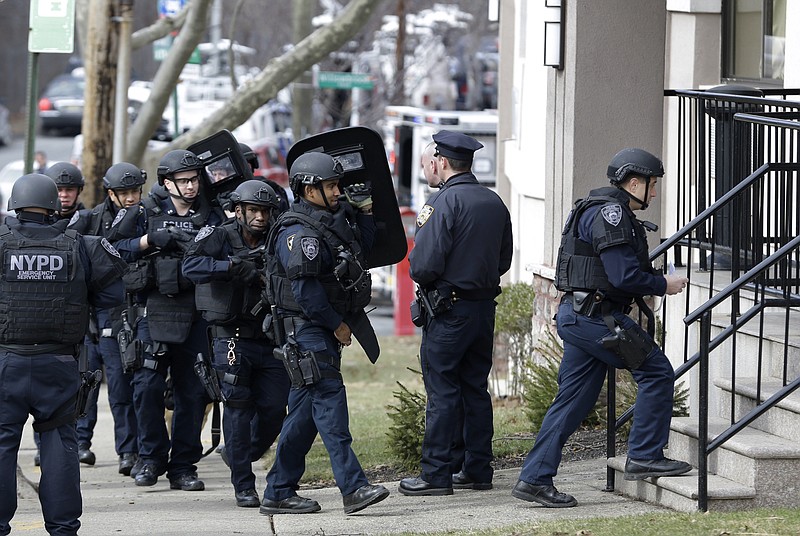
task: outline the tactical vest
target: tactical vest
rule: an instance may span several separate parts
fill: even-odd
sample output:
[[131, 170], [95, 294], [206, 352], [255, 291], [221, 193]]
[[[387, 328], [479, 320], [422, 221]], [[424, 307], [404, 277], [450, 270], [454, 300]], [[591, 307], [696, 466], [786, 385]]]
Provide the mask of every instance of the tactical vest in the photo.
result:
[[291, 210], [283, 213], [273, 227], [267, 240], [268, 247], [266, 259], [268, 280], [267, 285], [267, 292], [269, 300], [282, 310], [303, 316], [302, 309], [296, 301], [292, 292], [289, 278], [275, 251], [276, 238], [281, 229], [297, 224], [311, 228], [319, 235], [332, 253], [335, 270], [331, 273], [318, 275], [317, 279], [322, 284], [329, 302], [335, 311], [343, 316], [364, 308], [371, 300], [371, 280], [357, 235], [357, 231], [349, 227], [340, 226], [334, 230], [329, 212], [309, 209], [296, 203]]
[[89, 309], [87, 300], [88, 292], [85, 275], [78, 251], [78, 234], [73, 230], [68, 230], [62, 234], [51, 238], [24, 237], [18, 230], [2, 225], [0, 229], [0, 257], [3, 263], [2, 278], [0, 282], [0, 343], [25, 345], [51, 343], [68, 345], [82, 342], [88, 326]]
[[[160, 253], [151, 260], [153, 268], [149, 273], [154, 274], [156, 290], [149, 293], [146, 306], [149, 328], [153, 340], [168, 343], [183, 343], [188, 335], [195, 317], [196, 310], [193, 284], [182, 275], [181, 264], [183, 254], [179, 249]], [[201, 202], [199, 210], [193, 213], [182, 216], [175, 214], [166, 214], [159, 205], [159, 198], [151, 195], [142, 202], [148, 217], [148, 232], [165, 227], [172, 224], [193, 236], [204, 226], [211, 212], [210, 207]]]
[[649, 274], [653, 271], [649, 259], [649, 253], [644, 228], [636, 218], [628, 204], [627, 198], [616, 197], [612, 188], [600, 190], [611, 195], [594, 195], [578, 201], [569, 215], [562, 234], [562, 239], [558, 255], [555, 285], [558, 290], [564, 292], [602, 290], [610, 300], [625, 302], [635, 297], [615, 288], [610, 284], [600, 257], [593, 244], [588, 244], [579, 238], [579, 226], [581, 218], [588, 209], [596, 205], [618, 204], [624, 212], [620, 216], [618, 237], [610, 245], [626, 243], [632, 247], [639, 262], [640, 269]]
[[[261, 283], [260, 279], [248, 286], [229, 281], [212, 280], [206, 283], [197, 284], [195, 288], [195, 299], [197, 308], [208, 322], [213, 325], [247, 324], [260, 330], [261, 324], [269, 308], [264, 306], [258, 316], [253, 315], [252, 311], [259, 302], [261, 297]], [[239, 232], [239, 222], [233, 221], [219, 227], [226, 232], [228, 243], [234, 252], [231, 256], [254, 261], [260, 268], [263, 264], [263, 248], [250, 249], [244, 242]]]

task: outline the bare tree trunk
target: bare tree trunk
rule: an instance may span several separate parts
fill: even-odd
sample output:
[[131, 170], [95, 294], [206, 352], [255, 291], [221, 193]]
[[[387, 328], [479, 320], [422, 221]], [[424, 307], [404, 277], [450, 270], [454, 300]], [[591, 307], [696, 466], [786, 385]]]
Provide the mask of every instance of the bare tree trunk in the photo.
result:
[[87, 42], [89, 46], [84, 58], [86, 81], [84, 114], [82, 124], [83, 141], [82, 168], [86, 183], [82, 196], [83, 203], [91, 208], [104, 197], [101, 180], [106, 170], [112, 165], [113, 151], [114, 101], [116, 80], [118, 48], [118, 37], [116, 25], [111, 20], [116, 14], [116, 2], [112, 0], [90, 0], [89, 9]]
[[[313, 92], [311, 76], [304, 72], [298, 76], [292, 89], [293, 118], [293, 133], [295, 141], [301, 139], [311, 134], [312, 130], [312, 114]], [[293, 11], [292, 18], [294, 43], [299, 43], [312, 32], [312, 19], [314, 11], [315, 0], [296, 0], [293, 4]]]

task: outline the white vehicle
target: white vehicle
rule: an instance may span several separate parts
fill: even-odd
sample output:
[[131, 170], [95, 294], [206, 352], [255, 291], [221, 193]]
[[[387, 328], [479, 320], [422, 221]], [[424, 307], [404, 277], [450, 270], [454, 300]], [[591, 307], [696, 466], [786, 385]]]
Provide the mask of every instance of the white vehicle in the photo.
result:
[[406, 106], [388, 106], [385, 111], [384, 126], [384, 137], [400, 206], [406, 205], [417, 211], [423, 206], [434, 190], [428, 186], [420, 166], [420, 155], [435, 133], [441, 130], [448, 130], [462, 132], [476, 139], [485, 146], [474, 154], [472, 170], [478, 180], [490, 188], [494, 188], [496, 183], [496, 144], [498, 115], [495, 110], [473, 111], [452, 111], [430, 110]]

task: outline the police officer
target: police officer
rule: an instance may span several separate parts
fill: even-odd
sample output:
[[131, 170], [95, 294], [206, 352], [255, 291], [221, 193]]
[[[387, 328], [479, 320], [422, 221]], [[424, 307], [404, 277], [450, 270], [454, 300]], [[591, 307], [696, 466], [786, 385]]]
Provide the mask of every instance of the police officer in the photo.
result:
[[264, 181], [272, 187], [278, 197], [280, 204], [278, 210], [278, 214], [279, 214], [288, 210], [290, 203], [286, 189], [273, 180], [262, 176], [256, 176], [255, 172], [259, 167], [259, 161], [257, 156], [249, 145], [239, 142], [239, 148], [242, 155], [245, 160], [249, 165], [256, 179]]
[[[214, 367], [218, 372], [224, 397], [224, 413], [225, 459], [231, 468], [231, 481], [234, 487], [236, 504], [241, 507], [258, 507], [260, 503], [251, 464], [260, 458], [278, 436], [285, 414], [290, 383], [282, 363], [273, 356], [274, 344], [265, 335], [262, 325], [270, 307], [259, 302], [264, 290], [263, 267], [264, 244], [272, 221], [272, 212], [278, 210], [279, 202], [270, 186], [259, 180], [249, 180], [239, 185], [229, 198], [235, 209], [235, 219], [217, 228], [203, 228], [189, 248], [183, 262], [184, 275], [195, 283], [197, 308], [211, 325], [210, 330], [213, 337]], [[251, 422], [256, 414], [263, 430], [262, 441], [267, 444], [251, 445]]]
[[[206, 406], [210, 401], [203, 386], [193, 369], [197, 353], [208, 354], [206, 334], [207, 323], [197, 314], [194, 297], [194, 285], [182, 274], [181, 263], [185, 249], [203, 227], [220, 225], [225, 218], [219, 208], [211, 205], [201, 191], [205, 182], [202, 161], [189, 150], [174, 150], [165, 154], [157, 169], [159, 184], [142, 203], [145, 209], [147, 232], [138, 239], [138, 247], [151, 264], [153, 277], [146, 291], [146, 315], [138, 321], [136, 337], [145, 345], [140, 367], [134, 373], [134, 403], [139, 430], [139, 455], [143, 465], [134, 477], [137, 486], [153, 486], [166, 471], [171, 490], [198, 491], [205, 489], [204, 482], [198, 478], [195, 464], [202, 457], [201, 430]], [[174, 402], [171, 435], [167, 431], [164, 419], [167, 371], [172, 379]], [[128, 250], [132, 249], [130, 241], [124, 246]]]
[[[97, 323], [97, 341], [93, 343], [87, 335], [86, 345], [89, 351], [89, 365], [92, 370], [105, 368], [105, 377], [108, 384], [108, 398], [114, 422], [115, 449], [119, 457], [119, 474], [129, 475], [138, 458], [138, 429], [133, 403], [132, 373], [123, 371], [117, 336], [121, 323], [122, 306], [112, 309], [97, 309], [94, 316]], [[146, 174], [133, 164], [122, 162], [110, 166], [103, 178], [103, 184], [107, 192], [106, 199], [92, 209], [78, 212], [80, 221], [71, 224], [69, 228], [78, 229], [81, 234], [106, 237], [114, 244], [118, 238], [113, 225], [123, 219], [129, 210], [136, 211], [141, 200], [142, 187], [146, 180]], [[95, 455], [90, 449], [94, 429], [97, 419], [97, 390], [94, 390], [89, 404], [86, 417], [78, 419], [77, 428], [80, 461], [89, 465], [95, 465]]]
[[123, 287], [120, 278], [125, 268], [114, 248], [106, 240], [83, 237], [73, 231], [63, 231], [52, 225], [52, 217], [59, 207], [58, 189], [52, 179], [43, 174], [28, 174], [19, 178], [13, 186], [8, 208], [17, 212], [17, 218], [8, 217], [0, 229], [0, 248], [5, 252], [0, 283], [0, 315], [4, 319], [0, 334], [0, 483], [0, 535], [11, 532], [10, 522], [17, 507], [16, 462], [23, 427], [29, 414], [34, 417], [34, 427], [41, 436], [41, 476], [39, 495], [47, 533], [55, 535], [76, 535], [79, 528], [82, 506], [75, 426], [76, 402], [81, 379], [75, 355], [87, 329], [89, 304], [103, 308], [115, 307], [123, 300]]
[[85, 181], [81, 171], [74, 165], [68, 162], [56, 162], [45, 170], [44, 174], [54, 180], [58, 188], [59, 196], [61, 207], [56, 213], [57, 220], [66, 220], [66, 222], [74, 224], [73, 217], [77, 218], [78, 211], [86, 209], [78, 199], [84, 187]]
[[[405, 495], [450, 495], [454, 488], [491, 489], [493, 472], [491, 467], [493, 423], [491, 398], [488, 389], [488, 375], [491, 368], [495, 311], [494, 299], [500, 292], [500, 277], [510, 268], [512, 256], [512, 231], [509, 212], [499, 197], [480, 183], [470, 171], [474, 152], [484, 146], [472, 138], [461, 133], [443, 130], [433, 136], [436, 145], [434, 156], [441, 188], [418, 213], [415, 246], [409, 257], [411, 278], [419, 285], [427, 315], [420, 352], [423, 377], [427, 393], [426, 428], [422, 446], [421, 473], [419, 477], [402, 479], [399, 489]], [[463, 424], [455, 433], [463, 433], [464, 455], [463, 467], [454, 475], [451, 471], [451, 446], [455, 441], [453, 423], [458, 423], [463, 410]]]
[[316, 501], [298, 496], [296, 491], [305, 468], [305, 457], [319, 431], [329, 455], [335, 480], [342, 494], [345, 514], [356, 512], [387, 498], [389, 491], [381, 485], [370, 485], [351, 447], [346, 395], [340, 371], [341, 349], [351, 344], [351, 330], [346, 321], [348, 314], [361, 310], [369, 302], [371, 287], [364, 260], [373, 243], [375, 232], [371, 196], [340, 203], [339, 181], [344, 173], [340, 163], [325, 153], [311, 152], [300, 155], [292, 165], [290, 184], [296, 199], [291, 208], [278, 219], [268, 239], [268, 291], [280, 317], [276, 320], [283, 349], [283, 358], [292, 383], [288, 404], [289, 412], [282, 426], [274, 464], [269, 472], [260, 512], [268, 514], [317, 512], [321, 507]]
[[[626, 314], [635, 299], [642, 313], [653, 315], [641, 297], [648, 295], [672, 295], [681, 292], [688, 280], [683, 276], [656, 274], [649, 261], [645, 225], [635, 217], [633, 210], [644, 210], [656, 195], [656, 182], [664, 173], [662, 161], [643, 149], [627, 148], [617, 153], [611, 160], [607, 173], [612, 186], [592, 190], [587, 198], [577, 202], [566, 221], [557, 262], [556, 287], [565, 293], [557, 313], [557, 330], [564, 343], [564, 353], [559, 370], [559, 391], [544, 418], [533, 448], [525, 460], [518, 482], [512, 491], [513, 497], [551, 507], [572, 507], [578, 503], [573, 496], [559, 492], [553, 485], [564, 444], [596, 403], [609, 366], [630, 369], [638, 388], [625, 471], [625, 480], [682, 474], [692, 469], [688, 463], [664, 458], [663, 448], [667, 441], [673, 404], [674, 371], [667, 358], [648, 334]], [[621, 345], [618, 329], [626, 335], [624, 339], [630, 343]]]

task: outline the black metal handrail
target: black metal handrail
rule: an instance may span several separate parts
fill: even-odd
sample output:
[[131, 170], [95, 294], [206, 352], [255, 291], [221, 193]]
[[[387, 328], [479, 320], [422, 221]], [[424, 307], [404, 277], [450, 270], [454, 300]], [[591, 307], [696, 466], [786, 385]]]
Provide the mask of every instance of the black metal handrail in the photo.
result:
[[[687, 274], [691, 283], [693, 262], [708, 278], [708, 296], [702, 306], [689, 312], [690, 283], [685, 294], [684, 361], [675, 371], [676, 380], [694, 367], [699, 365], [699, 397], [698, 508], [706, 511], [708, 506], [708, 454], [800, 386], [800, 378], [790, 382], [787, 376], [787, 353], [784, 349], [783, 387], [765, 401], [761, 401], [763, 338], [757, 353], [757, 407], [736, 421], [731, 402], [730, 428], [708, 442], [709, 353], [727, 341], [732, 343], [731, 370], [732, 396], [735, 396], [737, 364], [736, 355], [737, 334], [750, 321], [760, 316], [762, 334], [766, 309], [780, 307], [786, 310], [784, 348], [788, 341], [790, 309], [800, 305], [800, 223], [796, 214], [800, 201], [800, 168], [796, 133], [800, 128], [800, 102], [689, 90], [679, 91], [667, 90], [664, 95], [681, 98], [679, 125], [678, 231], [651, 252], [651, 262], [662, 258], [666, 266], [668, 253], [673, 252], [676, 266], [683, 266], [683, 254], [687, 253]], [[615, 456], [615, 433], [633, 414], [633, 406], [615, 419], [615, 371], [610, 368], [608, 376], [608, 457]], [[723, 303], [730, 303], [730, 322], [718, 326], [718, 333], [712, 337], [711, 313]], [[699, 320], [699, 351], [690, 352], [688, 346], [690, 328]], [[730, 272], [731, 283], [715, 295], [715, 272]], [[773, 95], [799, 94], [800, 90], [769, 91]], [[614, 488], [613, 470], [609, 469], [607, 489]], [[754, 303], [749, 307], [741, 305], [743, 296]], [[733, 141], [716, 137], [723, 130]], [[667, 305], [662, 305], [662, 326]], [[719, 152], [712, 154], [714, 139]], [[662, 347], [667, 336], [662, 332]]]

